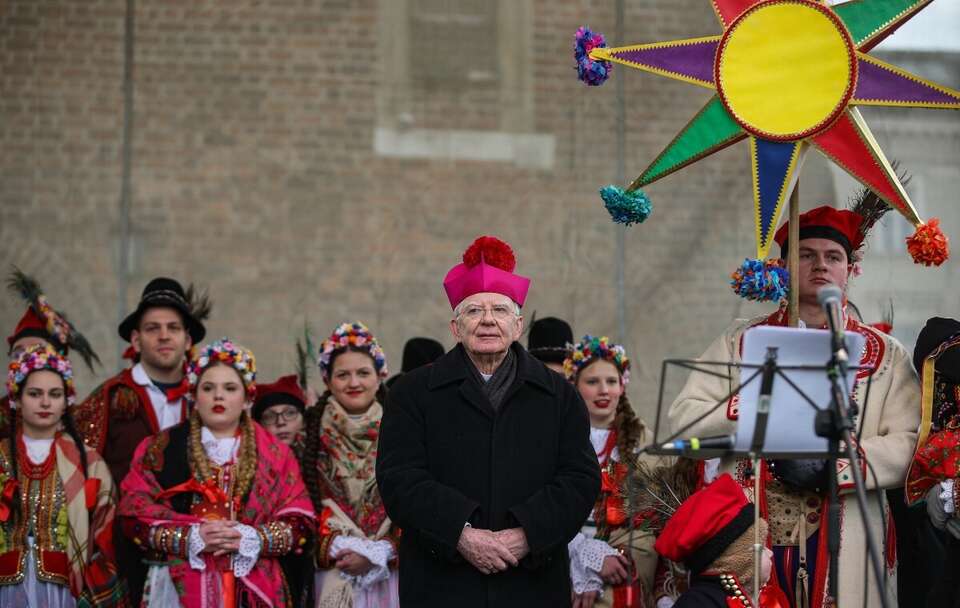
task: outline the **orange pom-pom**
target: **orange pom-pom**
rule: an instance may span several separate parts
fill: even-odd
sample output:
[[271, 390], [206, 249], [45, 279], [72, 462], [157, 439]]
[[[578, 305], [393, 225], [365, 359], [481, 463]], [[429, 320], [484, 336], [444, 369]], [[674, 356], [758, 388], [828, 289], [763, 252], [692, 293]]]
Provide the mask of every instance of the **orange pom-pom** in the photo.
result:
[[475, 240], [463, 254], [463, 263], [468, 267], [473, 267], [482, 262], [508, 272], [514, 272], [516, 261], [513, 250], [507, 243], [495, 237], [489, 236], [481, 236]]
[[940, 266], [949, 256], [948, 239], [939, 226], [939, 218], [931, 218], [928, 222], [921, 224], [912, 236], [906, 239], [908, 252], [916, 263], [928, 266]]

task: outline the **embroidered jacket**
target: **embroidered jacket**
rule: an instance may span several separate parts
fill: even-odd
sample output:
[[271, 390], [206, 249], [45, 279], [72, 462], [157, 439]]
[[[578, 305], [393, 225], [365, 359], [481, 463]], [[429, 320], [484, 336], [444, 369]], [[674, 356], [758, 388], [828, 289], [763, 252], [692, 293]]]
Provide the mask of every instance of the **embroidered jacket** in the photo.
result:
[[[8, 441], [0, 442], [0, 585], [23, 583], [26, 572], [26, 561], [31, 555], [27, 541], [28, 534], [34, 538], [34, 564], [38, 580], [70, 587], [71, 595], [93, 606], [127, 606], [126, 590], [116, 575], [112, 538], [115, 498], [112, 480], [104, 463], [94, 451], [86, 449], [88, 477], [84, 480], [79, 453], [72, 439], [58, 435], [45, 462], [37, 466], [28, 460], [22, 442], [18, 454], [18, 479], [12, 479], [11, 455]], [[11, 510], [11, 500], [15, 492], [20, 494], [19, 510]]]

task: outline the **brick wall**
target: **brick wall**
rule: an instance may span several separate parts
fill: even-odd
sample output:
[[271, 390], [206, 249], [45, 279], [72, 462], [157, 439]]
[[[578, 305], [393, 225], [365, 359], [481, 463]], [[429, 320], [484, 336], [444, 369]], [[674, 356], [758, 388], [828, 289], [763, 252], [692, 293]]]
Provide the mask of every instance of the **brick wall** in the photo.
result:
[[[182, 0], [137, 4], [135, 19], [132, 240], [127, 309], [134, 307], [142, 287], [153, 275], [168, 275], [207, 286], [216, 304], [208, 336], [228, 335], [255, 350], [265, 381], [292, 370], [294, 339], [308, 321], [319, 339], [341, 320], [363, 319], [382, 340], [393, 368], [398, 368], [403, 341], [412, 335], [430, 335], [451, 345], [441, 278], [469, 242], [480, 233], [496, 233], [515, 245], [521, 272], [534, 278], [526, 313], [570, 319], [576, 333], [616, 333], [615, 230], [595, 191], [615, 179], [615, 85], [590, 90], [576, 81], [571, 58], [572, 33], [581, 23], [613, 35], [613, 1], [529, 0], [528, 54], [520, 81], [535, 110], [523, 132], [550, 136], [555, 148], [551, 168], [530, 169], [507, 162], [383, 156], [374, 153], [374, 131], [384, 120], [381, 99], [391, 63], [380, 16], [390, 0], [273, 1]], [[123, 1], [8, 1], [0, 9], [0, 258], [36, 275], [52, 300], [84, 330], [107, 363], [97, 378], [80, 373], [81, 393], [117, 368], [119, 221], [123, 111]], [[747, 147], [740, 144], [648, 188], [656, 210], [648, 223], [627, 233], [626, 284], [629, 336], [622, 337], [637, 367], [630, 394], [641, 413], [651, 417], [661, 358], [696, 355], [732, 317], [762, 311], [732, 296], [725, 276], [754, 249]], [[632, 180], [707, 100], [706, 90], [617, 66], [612, 78], [624, 80], [627, 97], [627, 180]], [[705, 0], [628, 0], [625, 43], [709, 35], [720, 31]], [[0, 327], [13, 327], [23, 308], [13, 297], [1, 297]], [[465, 114], [483, 117], [489, 108], [469, 106], [485, 96], [459, 95]], [[502, 104], [519, 103], [507, 92]]]

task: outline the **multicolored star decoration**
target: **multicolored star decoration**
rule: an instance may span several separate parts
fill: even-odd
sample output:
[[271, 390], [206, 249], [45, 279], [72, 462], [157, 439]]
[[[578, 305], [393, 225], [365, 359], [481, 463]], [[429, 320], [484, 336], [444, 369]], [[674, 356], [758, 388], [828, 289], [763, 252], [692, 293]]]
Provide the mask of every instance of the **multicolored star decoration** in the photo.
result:
[[641, 188], [741, 140], [748, 140], [751, 157], [758, 259], [768, 256], [781, 212], [797, 181], [803, 157], [811, 145], [902, 214], [918, 229], [907, 246], [916, 263], [940, 265], [947, 257], [947, 242], [935, 218], [924, 224], [900, 180], [856, 106], [860, 105], [960, 109], [960, 92], [936, 84], [873, 57], [867, 53], [933, 0], [855, 0], [831, 6], [820, 0], [710, 0], [724, 31], [719, 35], [607, 49], [603, 37], [582, 27], [577, 33], [576, 53], [581, 80], [595, 86], [605, 81], [614, 62], [699, 86], [715, 92], [707, 103], [627, 189], [609, 186], [600, 191], [615, 220], [628, 224], [645, 220], [651, 209]]

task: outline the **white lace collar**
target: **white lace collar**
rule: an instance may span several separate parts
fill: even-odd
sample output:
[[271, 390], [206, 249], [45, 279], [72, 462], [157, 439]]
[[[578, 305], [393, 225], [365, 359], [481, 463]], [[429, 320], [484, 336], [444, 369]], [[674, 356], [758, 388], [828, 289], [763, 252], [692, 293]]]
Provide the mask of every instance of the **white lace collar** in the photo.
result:
[[201, 443], [208, 458], [219, 466], [234, 460], [236, 456], [237, 449], [239, 445], [239, 437], [216, 438], [213, 434], [207, 427], [203, 426], [201, 430]]

